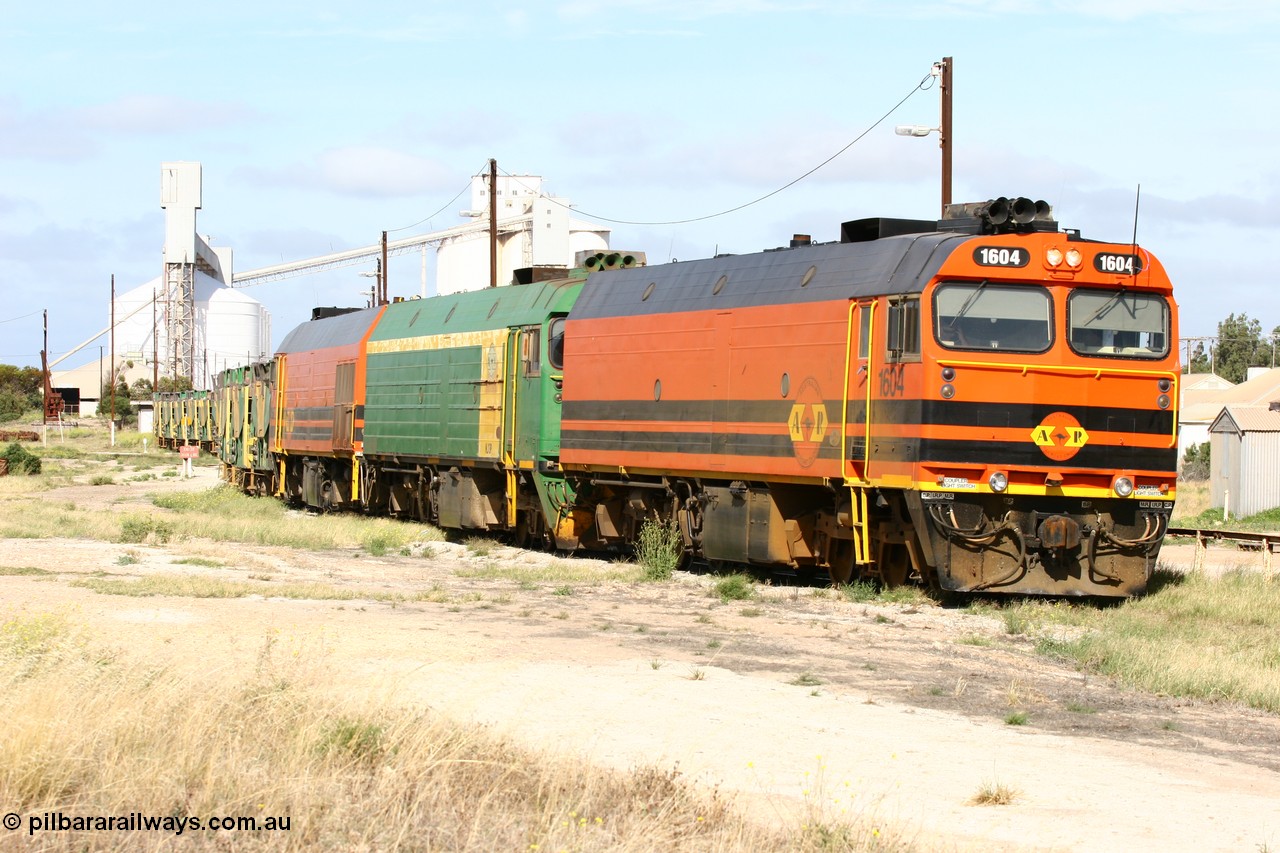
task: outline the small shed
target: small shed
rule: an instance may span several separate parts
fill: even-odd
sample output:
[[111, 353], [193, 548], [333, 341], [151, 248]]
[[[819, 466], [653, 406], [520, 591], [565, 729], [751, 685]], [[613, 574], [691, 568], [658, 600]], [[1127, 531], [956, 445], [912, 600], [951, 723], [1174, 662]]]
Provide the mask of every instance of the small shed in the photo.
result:
[[1224, 508], [1230, 516], [1239, 517], [1251, 515], [1280, 506], [1280, 402], [1268, 406], [1226, 406], [1210, 425], [1211, 459], [1210, 490], [1212, 506]]
[[150, 400], [131, 400], [130, 405], [135, 410], [137, 417], [137, 428], [140, 433], [147, 434], [153, 432], [154, 414], [154, 403]]

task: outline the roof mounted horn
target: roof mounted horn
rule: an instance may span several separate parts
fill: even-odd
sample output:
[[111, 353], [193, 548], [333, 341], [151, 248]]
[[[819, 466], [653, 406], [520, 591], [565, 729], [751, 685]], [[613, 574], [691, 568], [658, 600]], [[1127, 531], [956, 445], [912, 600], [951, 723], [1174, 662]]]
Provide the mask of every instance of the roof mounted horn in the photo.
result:
[[952, 204], [946, 206], [943, 219], [938, 221], [938, 230], [974, 234], [995, 234], [1025, 232], [1058, 231], [1058, 223], [1052, 219], [1052, 207], [1043, 200], [1036, 201], [1023, 197], [1010, 198], [1002, 196], [985, 202]]

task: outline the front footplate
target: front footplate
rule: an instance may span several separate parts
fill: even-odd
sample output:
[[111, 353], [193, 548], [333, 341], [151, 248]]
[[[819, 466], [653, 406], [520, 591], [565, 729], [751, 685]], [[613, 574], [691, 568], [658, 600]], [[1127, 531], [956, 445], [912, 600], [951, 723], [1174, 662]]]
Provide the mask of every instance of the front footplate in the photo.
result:
[[921, 495], [940, 588], [955, 592], [993, 592], [1036, 595], [1125, 597], [1144, 593], [1154, 568], [1172, 507], [1172, 501], [1109, 498], [1091, 499], [928, 492]]

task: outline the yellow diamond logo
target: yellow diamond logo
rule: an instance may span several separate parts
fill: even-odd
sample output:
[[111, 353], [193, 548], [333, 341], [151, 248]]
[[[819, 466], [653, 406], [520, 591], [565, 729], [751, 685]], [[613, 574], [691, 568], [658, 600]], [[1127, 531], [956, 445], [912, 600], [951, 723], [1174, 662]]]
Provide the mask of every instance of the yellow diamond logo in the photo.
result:
[[789, 433], [793, 442], [804, 441], [802, 427], [808, 405], [801, 403], [797, 403], [792, 406], [788, 422]]
[[793, 442], [819, 442], [824, 438], [829, 423], [825, 405], [821, 403], [814, 404], [796, 403], [792, 406], [788, 422], [788, 428], [790, 436]]

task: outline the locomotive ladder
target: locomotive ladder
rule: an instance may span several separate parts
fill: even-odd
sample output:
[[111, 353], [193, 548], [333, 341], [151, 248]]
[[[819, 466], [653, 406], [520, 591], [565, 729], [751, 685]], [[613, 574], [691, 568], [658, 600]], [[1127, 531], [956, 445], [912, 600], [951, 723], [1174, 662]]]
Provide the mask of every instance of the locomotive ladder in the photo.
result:
[[[516, 530], [518, 515], [518, 482], [516, 452], [516, 436], [517, 366], [519, 362], [519, 349], [520, 329], [510, 332], [504, 344], [502, 373], [504, 377], [502, 422], [503, 426], [502, 447], [502, 460], [506, 481], [505, 495], [506, 527], [511, 530]], [[508, 405], [508, 391], [510, 396]]]
[[850, 523], [854, 532], [855, 564], [866, 566], [872, 562], [868, 517], [868, 492], [871, 484], [868, 474], [871, 414], [871, 369], [873, 354], [873, 331], [869, 331], [866, 346], [868, 355], [866, 369], [867, 374], [864, 416], [863, 456], [860, 476], [851, 476], [851, 461], [848, 449], [851, 365], [857, 357], [857, 343], [855, 339], [855, 314], [859, 317], [864, 310], [868, 312], [867, 329], [874, 330], [875, 301], [863, 306], [851, 299], [847, 322], [845, 366], [845, 377], [842, 398], [841, 443], [841, 466], [844, 483], [850, 494]]

